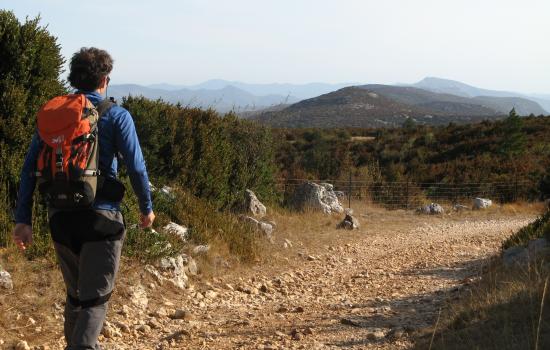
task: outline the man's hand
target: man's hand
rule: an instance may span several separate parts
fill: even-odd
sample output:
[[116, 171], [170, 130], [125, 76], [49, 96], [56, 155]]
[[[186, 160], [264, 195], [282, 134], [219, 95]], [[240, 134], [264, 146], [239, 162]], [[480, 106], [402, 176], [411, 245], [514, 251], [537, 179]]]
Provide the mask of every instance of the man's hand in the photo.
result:
[[153, 211], [151, 211], [148, 215], [140, 214], [140, 222], [141, 220], [140, 226], [142, 229], [146, 228], [151, 227], [155, 219], [155, 215]]
[[22, 223], [17, 223], [13, 231], [13, 238], [16, 244], [19, 248], [22, 251], [26, 250], [28, 246], [32, 244], [32, 226]]

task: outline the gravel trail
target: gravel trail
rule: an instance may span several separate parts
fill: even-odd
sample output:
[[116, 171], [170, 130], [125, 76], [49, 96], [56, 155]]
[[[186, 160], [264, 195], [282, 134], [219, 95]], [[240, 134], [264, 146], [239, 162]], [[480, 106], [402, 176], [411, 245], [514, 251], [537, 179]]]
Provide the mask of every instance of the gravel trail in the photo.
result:
[[[474, 280], [489, 257], [497, 252], [504, 238], [535, 218], [531, 215], [517, 215], [509, 217], [497, 218], [478, 217], [450, 220], [415, 219], [409, 227], [384, 225], [379, 228], [367, 227], [352, 239], [323, 247], [310, 254], [302, 248], [289, 251], [297, 258], [282, 268], [259, 266], [237, 275], [231, 273], [197, 285], [189, 290], [174, 297], [157, 296], [146, 311], [139, 311], [126, 305], [114, 305], [110, 317], [111, 331], [103, 341], [106, 349], [406, 349], [412, 345], [409, 334], [416, 330], [434, 325], [439, 310], [447, 298], [452, 298], [458, 290]], [[158, 294], [161, 287], [147, 286], [149, 295]]]

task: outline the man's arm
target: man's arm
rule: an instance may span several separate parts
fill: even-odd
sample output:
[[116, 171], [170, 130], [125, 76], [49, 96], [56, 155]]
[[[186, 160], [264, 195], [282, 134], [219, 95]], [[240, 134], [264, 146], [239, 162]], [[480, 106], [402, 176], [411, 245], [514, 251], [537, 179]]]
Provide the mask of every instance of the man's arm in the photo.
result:
[[119, 118], [115, 118], [116, 136], [116, 144], [117, 148], [121, 154], [128, 171], [133, 190], [138, 198], [139, 205], [142, 216], [142, 226], [151, 226], [154, 217], [149, 185], [149, 181], [145, 163], [132, 117], [125, 109], [123, 113]]
[[37, 134], [35, 133], [33, 137], [23, 165], [20, 177], [20, 184], [16, 208], [15, 218], [16, 224], [13, 233], [13, 238], [18, 247], [22, 250], [25, 250], [32, 242], [32, 211], [33, 195], [36, 184], [35, 170], [37, 158], [39, 154], [40, 142]]
[[36, 178], [35, 174], [36, 168], [36, 164], [39, 153], [40, 141], [36, 132], [33, 137], [20, 174], [20, 184], [16, 208], [15, 219], [16, 223], [22, 223], [30, 226], [32, 222], [32, 213], [33, 195], [36, 184]]

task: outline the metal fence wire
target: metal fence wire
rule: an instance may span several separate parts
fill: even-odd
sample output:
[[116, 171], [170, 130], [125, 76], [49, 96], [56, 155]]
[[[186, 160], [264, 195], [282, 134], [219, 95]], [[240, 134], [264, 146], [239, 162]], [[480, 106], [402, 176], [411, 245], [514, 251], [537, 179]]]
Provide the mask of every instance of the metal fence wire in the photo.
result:
[[535, 184], [529, 181], [500, 182], [460, 183], [424, 183], [402, 182], [372, 182], [352, 180], [318, 180], [296, 179], [279, 179], [277, 183], [278, 189], [284, 194], [284, 198], [291, 198], [296, 188], [305, 182], [324, 183], [329, 183], [333, 185], [335, 191], [342, 201], [351, 200], [364, 200], [390, 208], [400, 208], [411, 209], [434, 202], [466, 205], [471, 206], [473, 199], [478, 197], [489, 199], [495, 202], [503, 203], [535, 199]]

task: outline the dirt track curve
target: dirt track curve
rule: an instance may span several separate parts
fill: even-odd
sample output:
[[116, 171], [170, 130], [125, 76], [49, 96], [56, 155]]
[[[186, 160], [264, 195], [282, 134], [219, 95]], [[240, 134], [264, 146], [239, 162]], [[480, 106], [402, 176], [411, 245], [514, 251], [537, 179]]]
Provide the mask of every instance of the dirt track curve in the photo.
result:
[[[231, 275], [215, 278], [209, 282], [198, 284], [191, 290], [174, 298], [153, 297], [146, 312], [115, 303], [109, 317], [112, 332], [103, 341], [104, 349], [397, 349], [410, 347], [412, 343], [409, 334], [418, 329], [432, 326], [443, 303], [478, 275], [487, 258], [496, 252], [504, 238], [533, 219], [531, 215], [517, 215], [510, 217], [495, 218], [479, 217], [448, 220], [415, 219], [410, 227], [385, 225], [378, 229], [364, 228], [361, 234], [347, 243], [326, 246], [312, 254], [294, 247], [295, 261], [283, 267], [256, 267], [237, 276]], [[177, 308], [183, 310], [175, 320], [172, 316]], [[149, 296], [159, 293], [158, 286], [156, 291], [148, 290]]]

